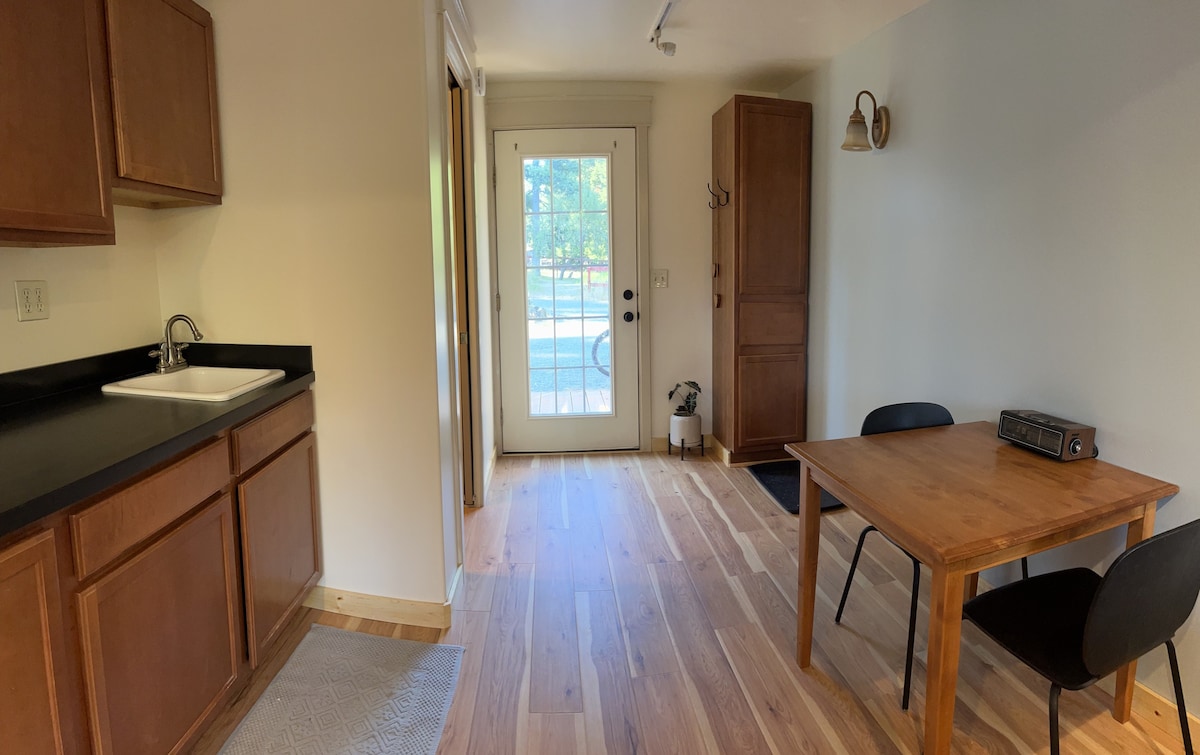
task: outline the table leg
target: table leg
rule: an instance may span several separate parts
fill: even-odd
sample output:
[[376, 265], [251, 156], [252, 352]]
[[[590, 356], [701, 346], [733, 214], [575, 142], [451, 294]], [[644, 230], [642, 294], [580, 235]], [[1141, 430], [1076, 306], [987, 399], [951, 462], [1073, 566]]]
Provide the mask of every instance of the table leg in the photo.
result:
[[811, 477], [811, 468], [807, 462], [801, 462], [800, 473], [800, 504], [797, 634], [796, 661], [801, 668], [809, 667], [811, 659], [816, 592], [816, 574], [818, 559], [820, 523], [820, 488]]
[[933, 569], [926, 688], [925, 731], [924, 753], [931, 755], [949, 753], [952, 734], [960, 644], [962, 608], [965, 585], [964, 573], [937, 564]]
[[[1126, 723], [1131, 719], [1132, 698], [1135, 684], [1136, 660], [1117, 670], [1115, 677], [1115, 686], [1112, 716], [1119, 722]], [[1127, 538], [1126, 547], [1128, 548], [1150, 537], [1153, 533], [1156, 503], [1145, 505], [1142, 518], [1130, 522], [1127, 526]]]
[[978, 594], [979, 573], [975, 572], [965, 577], [964, 598], [963, 596], [964, 603], [973, 598]]

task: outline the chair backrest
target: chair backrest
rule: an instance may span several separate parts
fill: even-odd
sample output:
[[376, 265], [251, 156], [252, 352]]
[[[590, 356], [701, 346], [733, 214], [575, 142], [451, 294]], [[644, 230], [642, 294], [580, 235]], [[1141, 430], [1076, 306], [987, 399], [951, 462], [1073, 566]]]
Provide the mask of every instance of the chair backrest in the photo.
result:
[[953, 418], [947, 409], [939, 404], [923, 402], [910, 402], [887, 405], [873, 410], [864, 418], [860, 435], [867, 435], [955, 424]]
[[1200, 519], [1154, 536], [1134, 545], [1119, 556], [1108, 569], [1094, 597], [1085, 626], [1083, 638], [1083, 661], [1088, 670], [1097, 677], [1102, 677], [1169, 640], [1189, 616], [1200, 592]]

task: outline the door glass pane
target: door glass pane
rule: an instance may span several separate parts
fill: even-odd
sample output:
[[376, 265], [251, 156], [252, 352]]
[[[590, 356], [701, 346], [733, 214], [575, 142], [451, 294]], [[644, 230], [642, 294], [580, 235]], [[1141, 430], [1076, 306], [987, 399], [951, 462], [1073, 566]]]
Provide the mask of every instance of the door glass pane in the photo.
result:
[[609, 160], [606, 156], [523, 158], [527, 344], [530, 394], [529, 415], [545, 417], [586, 414], [612, 414], [611, 352], [609, 346], [612, 305], [609, 278], [610, 267]]

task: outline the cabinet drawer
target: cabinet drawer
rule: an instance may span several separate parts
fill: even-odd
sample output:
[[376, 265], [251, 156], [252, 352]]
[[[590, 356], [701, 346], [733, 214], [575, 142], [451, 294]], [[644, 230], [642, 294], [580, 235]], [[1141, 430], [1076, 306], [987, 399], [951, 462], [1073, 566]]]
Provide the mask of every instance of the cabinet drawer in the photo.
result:
[[768, 302], [762, 301], [740, 302], [738, 306], [739, 321], [738, 330], [738, 345], [747, 347], [752, 346], [773, 346], [792, 345], [803, 347], [806, 340], [807, 307], [805, 300]]
[[306, 391], [232, 431], [234, 469], [235, 475], [242, 475], [313, 426], [314, 420], [314, 405], [311, 391]]
[[228, 448], [225, 439], [215, 439], [211, 443], [178, 462], [70, 517], [70, 523], [77, 575], [82, 580], [104, 567], [125, 551], [150, 537], [229, 484], [230, 477]]

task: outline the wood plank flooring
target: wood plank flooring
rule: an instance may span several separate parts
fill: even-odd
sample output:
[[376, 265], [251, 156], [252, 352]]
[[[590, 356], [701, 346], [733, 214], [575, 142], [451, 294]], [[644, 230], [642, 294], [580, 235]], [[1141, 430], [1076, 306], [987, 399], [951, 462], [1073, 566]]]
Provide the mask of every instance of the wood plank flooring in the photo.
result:
[[[460, 679], [439, 754], [697, 753], [921, 753], [929, 579], [923, 579], [910, 712], [900, 711], [911, 567], [908, 558], [881, 538], [869, 538], [841, 626], [832, 619], [862, 520], [847, 510], [823, 514], [812, 668], [802, 671], [794, 664], [797, 522], [762, 491], [747, 470], [692, 456], [685, 461], [661, 453], [501, 457], [484, 508], [466, 514], [466, 575], [453, 607], [453, 627], [443, 632], [313, 612], [309, 619], [358, 631], [465, 645]], [[963, 634], [953, 748], [956, 753], [1049, 752], [1045, 683], [967, 624]], [[1061, 696], [1063, 753], [1182, 753], [1174, 711], [1141, 705], [1127, 726], [1112, 720], [1107, 696], [1096, 689]]]

